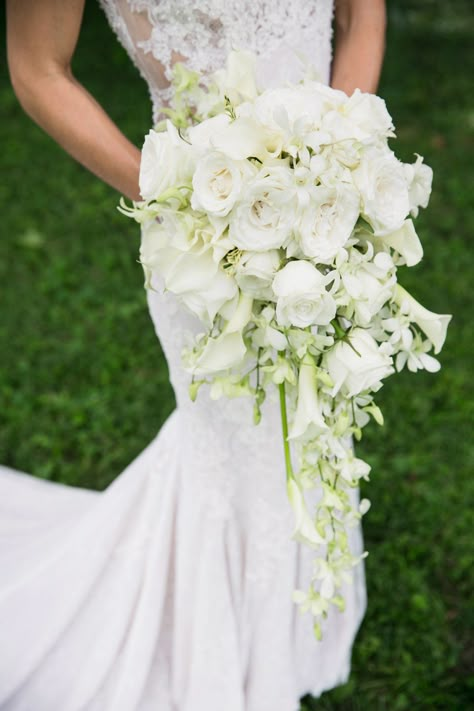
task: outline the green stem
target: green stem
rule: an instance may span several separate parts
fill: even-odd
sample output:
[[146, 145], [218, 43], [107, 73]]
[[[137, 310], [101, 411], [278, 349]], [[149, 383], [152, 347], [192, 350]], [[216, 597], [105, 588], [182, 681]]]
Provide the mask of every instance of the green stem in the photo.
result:
[[341, 339], [342, 341], [346, 335], [346, 331], [341, 327], [336, 318], [334, 318], [331, 322], [335, 330], [337, 338]]
[[294, 475], [292, 467], [291, 458], [290, 447], [288, 439], [288, 426], [286, 402], [285, 389], [285, 382], [283, 381], [279, 386], [280, 404], [280, 408], [282, 428], [284, 451], [286, 471], [286, 479], [294, 478]]
[[256, 390], [258, 391], [260, 387], [260, 364], [259, 360], [261, 355], [262, 348], [260, 347], [259, 346], [257, 355], [256, 374]]

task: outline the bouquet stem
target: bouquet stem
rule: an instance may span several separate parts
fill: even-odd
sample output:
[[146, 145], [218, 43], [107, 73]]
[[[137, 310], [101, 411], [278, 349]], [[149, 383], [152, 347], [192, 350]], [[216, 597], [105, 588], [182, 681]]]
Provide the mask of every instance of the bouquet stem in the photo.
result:
[[294, 479], [294, 474], [291, 461], [291, 456], [290, 447], [288, 439], [288, 425], [285, 388], [285, 381], [279, 384], [280, 408], [282, 428], [284, 452], [286, 472], [286, 480]]

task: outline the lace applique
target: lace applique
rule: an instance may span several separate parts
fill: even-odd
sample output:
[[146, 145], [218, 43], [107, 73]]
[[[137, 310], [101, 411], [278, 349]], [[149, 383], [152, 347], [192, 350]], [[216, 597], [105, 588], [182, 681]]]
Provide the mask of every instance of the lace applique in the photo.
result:
[[223, 66], [227, 53], [233, 48], [253, 49], [257, 56], [257, 77], [263, 87], [299, 80], [306, 62], [310, 62], [319, 73], [321, 80], [327, 82], [331, 51], [333, 0], [196, 0], [190, 3], [183, 0], [99, 0], [118, 38], [147, 82], [152, 100], [154, 122], [160, 118], [160, 109], [168, 104], [172, 90], [169, 85], [173, 63], [184, 60], [191, 68], [207, 74]]

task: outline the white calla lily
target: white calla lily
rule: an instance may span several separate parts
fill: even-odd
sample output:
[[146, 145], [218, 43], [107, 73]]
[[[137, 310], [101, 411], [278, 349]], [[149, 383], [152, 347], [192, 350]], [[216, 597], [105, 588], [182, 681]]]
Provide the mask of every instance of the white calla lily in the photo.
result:
[[199, 375], [213, 373], [230, 368], [240, 363], [244, 357], [247, 350], [242, 333], [244, 328], [251, 318], [253, 299], [247, 295], [241, 292], [235, 311], [219, 336], [209, 338], [193, 369], [193, 373]]
[[218, 70], [213, 73], [212, 77], [221, 92], [222, 96], [227, 96], [234, 105], [244, 101], [254, 100], [257, 96], [258, 92], [256, 82], [256, 57], [254, 53], [249, 50], [234, 49], [230, 51], [227, 57], [226, 65], [225, 69]]
[[212, 279], [201, 290], [192, 290], [181, 293], [179, 296], [185, 305], [205, 324], [210, 327], [214, 321], [217, 312], [222, 312], [228, 304], [232, 304], [233, 300], [237, 298], [238, 290], [232, 278], [219, 268]]
[[287, 479], [287, 495], [295, 515], [295, 528], [291, 537], [297, 541], [308, 544], [312, 547], [318, 546], [326, 543], [325, 539], [319, 534], [313, 521], [308, 511], [302, 490], [294, 478], [291, 477]]
[[425, 334], [434, 346], [434, 354], [439, 353], [445, 341], [448, 325], [452, 318], [451, 314], [438, 314], [430, 311], [424, 307], [417, 301], [398, 283], [394, 290], [394, 301], [399, 306], [402, 313], [407, 314], [411, 321], [415, 322]]
[[301, 362], [299, 370], [297, 408], [288, 438], [292, 439], [303, 436], [311, 427], [311, 434], [328, 430], [328, 426], [324, 420], [317, 392], [316, 365], [313, 358], [310, 354], [306, 353]]
[[253, 156], [263, 160], [268, 157], [267, 143], [271, 143], [272, 137], [269, 135], [267, 139], [262, 126], [250, 117], [239, 117], [217, 132], [211, 139], [211, 143], [215, 149], [225, 154], [233, 160], [241, 160]]
[[246, 353], [246, 348], [241, 334], [237, 332], [227, 334], [222, 334], [215, 338], [209, 338], [193, 369], [193, 373], [197, 375], [212, 374], [232, 367], [240, 363]]
[[394, 249], [404, 258], [406, 265], [410, 267], [415, 265], [420, 262], [423, 256], [423, 248], [414, 227], [412, 219], [408, 219], [404, 223], [401, 228], [392, 233], [383, 236], [382, 239], [385, 244]]

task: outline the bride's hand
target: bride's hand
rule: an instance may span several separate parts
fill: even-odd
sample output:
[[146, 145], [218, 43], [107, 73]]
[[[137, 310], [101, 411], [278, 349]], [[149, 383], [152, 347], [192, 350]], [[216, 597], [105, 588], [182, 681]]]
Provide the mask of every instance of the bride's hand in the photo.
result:
[[7, 50], [9, 69], [13, 88], [25, 112], [79, 162], [103, 180], [131, 199], [139, 200], [138, 181], [140, 158], [140, 150], [128, 140], [96, 101], [72, 74], [71, 63], [80, 30], [85, 0], [72, 0], [68, 2], [61, 0], [7, 0]]
[[383, 61], [385, 46], [386, 13], [384, 0], [335, 0], [335, 48], [332, 66], [331, 87], [345, 91], [350, 96], [357, 87], [364, 92], [376, 93]]

